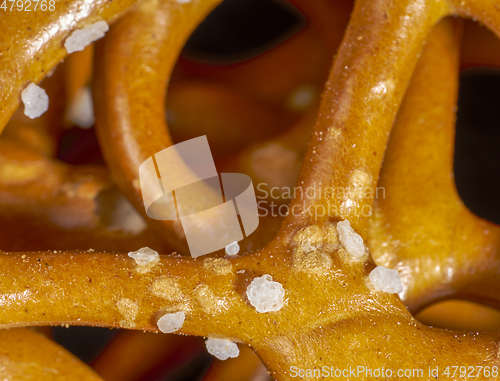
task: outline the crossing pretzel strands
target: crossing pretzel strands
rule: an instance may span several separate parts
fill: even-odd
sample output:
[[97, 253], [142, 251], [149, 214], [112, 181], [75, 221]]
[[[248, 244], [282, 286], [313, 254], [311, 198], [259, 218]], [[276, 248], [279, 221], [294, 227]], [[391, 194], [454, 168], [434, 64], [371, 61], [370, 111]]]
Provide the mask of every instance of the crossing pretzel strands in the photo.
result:
[[[415, 113], [448, 126], [441, 131], [428, 131], [442, 146], [423, 168], [432, 179], [452, 170], [445, 165], [450, 159], [453, 114], [450, 107], [435, 113], [425, 87], [412, 77], [453, 84], [451, 88], [434, 92], [438, 102], [448, 105], [455, 100], [458, 63], [457, 34], [460, 28], [456, 20], [442, 19], [448, 15], [474, 17], [500, 35], [500, 12], [494, 0], [404, 0], [400, 2], [359, 0], [355, 8], [326, 85], [313, 134], [298, 181], [303, 188], [315, 183], [325, 187], [336, 186], [348, 189], [350, 181], [372, 188], [380, 180], [401, 199], [396, 206], [351, 195], [330, 214], [319, 219], [305, 212], [310, 208], [329, 203], [325, 197], [292, 200], [301, 212], [288, 215], [275, 238], [262, 249], [246, 255], [227, 258], [231, 266], [222, 274], [198, 259], [162, 254], [157, 265], [146, 273], [134, 272], [135, 261], [126, 255], [91, 252], [66, 252], [0, 253], [0, 301], [2, 305], [0, 324], [3, 328], [53, 324], [106, 326], [158, 331], [157, 319], [180, 310], [187, 313], [178, 333], [202, 336], [217, 334], [252, 346], [276, 380], [289, 380], [289, 368], [355, 367], [361, 361], [371, 368], [425, 368], [448, 365], [451, 358], [461, 366], [498, 366], [500, 333], [460, 333], [433, 329], [417, 322], [396, 294], [373, 290], [366, 282], [376, 262], [399, 270], [405, 288], [402, 297], [414, 311], [436, 299], [456, 292], [472, 300], [485, 300], [498, 307], [498, 227], [482, 221], [466, 211], [450, 184], [429, 182], [427, 191], [446, 191], [450, 197], [436, 204], [429, 202], [422, 208], [422, 200], [410, 195], [411, 178], [398, 182], [394, 176], [408, 151], [397, 150], [387, 141], [392, 128], [398, 140], [413, 143], [419, 153], [430, 153], [407, 123]], [[140, 211], [140, 192], [135, 169], [148, 157], [172, 143], [163, 120], [164, 89], [178, 53], [193, 29], [218, 2], [213, 0], [179, 4], [174, 1], [138, 2], [100, 42], [95, 84], [97, 125], [109, 170], [124, 193]], [[15, 33], [2, 35], [0, 44], [15, 47], [1, 56], [1, 88], [0, 121], [3, 127], [19, 103], [21, 91], [29, 81], [36, 83], [66, 55], [61, 43], [78, 24], [90, 23], [98, 15], [111, 23], [132, 5], [132, 1], [90, 2], [86, 12], [77, 12], [83, 2], [75, 0], [60, 6], [48, 16], [15, 14], [8, 22]], [[257, 312], [245, 292], [254, 279], [268, 275], [286, 290], [282, 309], [261, 313]], [[349, 220], [354, 230], [372, 250], [367, 261], [352, 262], [341, 245], [330, 245], [332, 229], [327, 227], [342, 220]], [[405, 248], [396, 247], [394, 237], [417, 234], [409, 216], [426, 221], [425, 236], [438, 237], [444, 256], [427, 257], [418, 242]], [[180, 293], [166, 298], [152, 294], [152, 286], [161, 277], [174, 278]], [[169, 244], [182, 250], [173, 224], [160, 222], [155, 227], [170, 239]], [[301, 245], [293, 239], [301, 230], [300, 240], [314, 242], [310, 251], [300, 253], [301, 266], [293, 266]], [[373, 218], [356, 216], [355, 210], [366, 205], [375, 208]], [[428, 220], [429, 211], [440, 211], [454, 221]], [[407, 219], [388, 228], [387, 221], [398, 221], [397, 208], [404, 209]], [[380, 172], [385, 149], [394, 159]], [[445, 273], [436, 271], [425, 274], [424, 262], [430, 268], [440, 266]], [[66, 372], [88, 372], [81, 363]], [[410, 346], [418, 356], [400, 356]], [[149, 65], [145, 71], [143, 50], [148, 49]], [[133, 306], [133, 314], [124, 314], [124, 306]], [[20, 348], [28, 353], [37, 353], [33, 346]], [[4, 335], [18, 341], [14, 330]], [[66, 15], [76, 15], [69, 23]]]

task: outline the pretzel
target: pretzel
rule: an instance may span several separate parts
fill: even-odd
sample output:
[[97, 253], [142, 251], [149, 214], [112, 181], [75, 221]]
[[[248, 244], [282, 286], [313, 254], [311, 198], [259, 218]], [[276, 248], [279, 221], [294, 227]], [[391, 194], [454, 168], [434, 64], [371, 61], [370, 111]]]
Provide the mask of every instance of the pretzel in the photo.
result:
[[[126, 330], [118, 334], [95, 361], [90, 365], [103, 378], [110, 381], [114, 380], [119, 381], [132, 380], [147, 377], [154, 377], [155, 372], [160, 368], [162, 377], [174, 373], [179, 363], [191, 361], [204, 350], [203, 341], [199, 338], [174, 335], [161, 335], [150, 333], [140, 333], [136, 331]], [[158, 367], [158, 363], [163, 363], [162, 367]]]
[[[446, 51], [446, 55], [435, 55], [426, 66], [423, 58], [415, 72], [391, 135], [389, 146], [384, 159], [385, 163], [377, 185], [385, 189], [386, 197], [376, 200], [369, 233], [373, 257], [378, 264], [391, 268], [397, 268], [405, 279], [407, 287], [403, 299], [411, 311], [418, 311], [437, 298], [445, 296], [482, 302], [499, 308], [497, 271], [499, 267], [497, 248], [500, 241], [500, 230], [497, 225], [481, 219], [468, 210], [459, 197], [453, 180], [454, 114], [453, 110], [458, 94], [459, 49], [450, 30], [447, 42], [441, 42], [444, 38], [430, 38], [425, 48]], [[406, 176], [410, 169], [413, 176]], [[438, 204], [440, 213], [435, 213]], [[433, 105], [440, 105], [439, 110]]]
[[[5, 378], [18, 379], [46, 379], [56, 377], [62, 380], [78, 379], [84, 381], [97, 381], [101, 379], [85, 364], [73, 356], [51, 340], [40, 334], [24, 328], [5, 330], [0, 331], [0, 352], [2, 369], [0, 374]], [[43, 351], [34, 351], [32, 346], [43, 347]]]
[[[497, 258], [499, 228], [476, 218], [461, 205], [451, 182], [441, 175], [451, 173], [453, 103], [455, 99], [459, 52], [456, 42], [460, 27], [446, 15], [474, 16], [500, 34], [500, 12], [494, 1], [406, 0], [398, 2], [358, 0], [324, 91], [313, 135], [297, 183], [303, 189], [315, 186], [323, 188], [355, 188], [345, 199], [323, 193], [293, 199], [290, 207], [299, 211], [287, 216], [275, 237], [259, 250], [226, 259], [217, 254], [195, 259], [177, 255], [162, 255], [158, 264], [144, 273], [128, 255], [81, 251], [0, 253], [0, 289], [5, 296], [0, 317], [1, 328], [55, 324], [105, 326], [158, 332], [157, 320], [164, 314], [184, 310], [188, 315], [179, 333], [224, 338], [253, 347], [275, 380], [292, 380], [291, 369], [356, 368], [361, 362], [370, 368], [427, 369], [438, 366], [499, 366], [499, 333], [458, 333], [426, 327], [411, 316], [403, 300], [415, 311], [448, 294], [498, 305]], [[136, 168], [149, 156], [172, 143], [163, 122], [163, 90], [176, 55], [193, 28], [216, 4], [216, 0], [201, 0], [197, 3], [180, 5], [171, 1], [137, 3], [96, 47], [99, 53], [95, 92], [99, 134], [112, 177], [138, 210], [142, 210]], [[2, 58], [4, 99], [0, 113], [4, 125], [19, 102], [18, 94], [27, 80], [37, 81], [64, 56], [60, 43], [71, 27], [64, 25], [51, 40], [44, 41], [34, 54], [43, 62], [26, 63], [29, 44], [18, 46]], [[258, 313], [244, 292], [254, 279], [267, 274], [284, 287], [286, 299], [282, 310], [269, 314]], [[401, 269], [406, 289], [402, 296], [374, 291], [367, 277], [378, 262]], [[425, 259], [426, 242], [402, 249], [396, 245], [398, 239], [408, 240], [415, 228], [404, 216], [426, 221], [422, 236], [439, 238], [440, 251], [454, 246], [452, 263], [442, 256]], [[353, 260], [338, 239], [337, 224], [347, 219], [372, 250], [366, 260]], [[394, 178], [405, 172], [415, 158], [429, 164], [421, 167], [421, 174], [433, 180], [417, 193], [408, 194], [416, 179], [407, 176], [404, 184]], [[429, 209], [454, 214], [457, 230], [466, 232], [470, 240], [462, 247], [461, 234], [450, 234], [444, 220], [429, 221]], [[386, 200], [360, 197], [357, 188], [374, 188], [379, 183], [395, 194]], [[186, 250], [173, 224], [155, 223], [173, 247]], [[68, 10], [62, 7], [47, 20], [34, 21], [33, 36], [59, 22]], [[414, 118], [417, 112], [426, 117], [425, 123], [443, 125], [441, 130], [429, 128], [431, 137], [418, 135]], [[114, 21], [131, 3], [115, 1], [100, 16]], [[445, 271], [426, 281], [413, 264], [424, 263], [430, 268], [440, 265]], [[162, 276], [175, 281], [175, 286], [164, 291], [161, 296], [150, 293], [152, 287]], [[437, 84], [445, 77], [449, 79], [444, 90], [436, 91], [432, 98], [424, 95], [424, 83]], [[428, 147], [409, 155], [396, 144], [409, 145], [430, 138]], [[448, 196], [445, 200], [426, 200], [426, 210], [417, 204], [427, 192], [438, 190]], [[82, 23], [90, 21], [105, 5], [97, 3]], [[145, 63], [140, 48], [163, 60]], [[1, 41], [31, 41], [24, 32]], [[25, 20], [15, 16], [11, 24], [19, 31]], [[15, 64], [26, 70], [7, 78]], [[436, 101], [444, 108], [437, 113], [430, 109]], [[154, 26], [168, 23], [168, 27], [154, 34]], [[373, 206], [374, 216], [358, 213]], [[418, 356], [404, 355], [409, 345]], [[483, 373], [478, 379], [499, 379]], [[152, 43], [161, 40], [164, 50]], [[390, 141], [388, 137], [399, 111]], [[258, 234], [255, 242], [266, 243]], [[80, 4], [76, 1], [68, 3], [68, 7]], [[330, 211], [320, 216], [318, 209]], [[387, 157], [381, 172], [383, 154]]]

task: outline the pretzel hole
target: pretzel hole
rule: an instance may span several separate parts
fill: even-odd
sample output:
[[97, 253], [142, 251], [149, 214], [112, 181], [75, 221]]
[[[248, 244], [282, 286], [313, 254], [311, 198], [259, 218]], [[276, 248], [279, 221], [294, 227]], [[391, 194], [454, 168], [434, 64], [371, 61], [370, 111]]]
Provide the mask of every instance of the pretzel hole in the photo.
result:
[[472, 332], [500, 330], [500, 311], [491, 307], [468, 301], [460, 300], [446, 300], [431, 305], [420, 312], [414, 317], [426, 325], [454, 330], [462, 330]]
[[[185, 45], [169, 80], [166, 104], [166, 116], [173, 141], [177, 143], [205, 134], [216, 162], [235, 155], [242, 149], [255, 143], [272, 138], [292, 127], [318, 104], [322, 88], [325, 83], [333, 54], [333, 44], [327, 45], [329, 39], [320, 22], [310, 15], [306, 15], [293, 6], [294, 1], [276, 0], [225, 0], [213, 10], [191, 35]], [[336, 27], [342, 27], [344, 21], [335, 23]]]
[[465, 205], [475, 214], [496, 224], [500, 224], [500, 203], [497, 198], [500, 193], [500, 152], [499, 148], [500, 136], [500, 130], [497, 122], [500, 117], [500, 94], [498, 90], [500, 86], [500, 69], [479, 67], [465, 70], [461, 73], [460, 82], [456, 130], [454, 164], [455, 180], [458, 192]]
[[189, 59], [208, 63], [221, 64], [233, 63], [250, 59], [279, 44], [304, 27], [305, 19], [301, 13], [285, 1], [275, 0], [224, 0], [218, 7], [211, 12], [192, 34], [183, 49], [182, 54]]

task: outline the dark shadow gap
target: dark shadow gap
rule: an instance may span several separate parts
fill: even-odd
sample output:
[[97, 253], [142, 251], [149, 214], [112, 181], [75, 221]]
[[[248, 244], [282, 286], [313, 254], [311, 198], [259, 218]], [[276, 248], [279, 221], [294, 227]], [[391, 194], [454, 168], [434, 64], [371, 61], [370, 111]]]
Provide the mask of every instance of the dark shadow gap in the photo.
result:
[[120, 331], [117, 329], [83, 326], [68, 326], [68, 328], [62, 327], [53, 327], [53, 340], [65, 348], [83, 361], [88, 364], [92, 362], [99, 354], [111, 341]]
[[184, 48], [182, 54], [192, 60], [210, 63], [227, 64], [249, 59], [268, 50], [284, 41], [307, 24], [305, 19], [300, 12], [284, 1], [272, 0], [224, 0], [218, 7], [213, 10], [191, 35]]
[[458, 192], [465, 205], [475, 214], [496, 224], [500, 224], [500, 114], [500, 69], [482, 68], [464, 70], [460, 77], [460, 81], [456, 130], [454, 165], [455, 179]]

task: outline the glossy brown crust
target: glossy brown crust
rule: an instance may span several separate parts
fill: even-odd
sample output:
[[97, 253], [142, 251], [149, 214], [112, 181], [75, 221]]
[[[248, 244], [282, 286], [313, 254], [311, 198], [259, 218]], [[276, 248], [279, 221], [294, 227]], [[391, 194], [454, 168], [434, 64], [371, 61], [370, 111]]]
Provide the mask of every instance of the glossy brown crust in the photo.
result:
[[[173, 144], [165, 123], [165, 87], [179, 51], [191, 32], [210, 10], [218, 4], [219, 0], [206, 0], [181, 5], [174, 0], [162, 2], [149, 2], [140, 6], [127, 17], [122, 19], [101, 43], [97, 44], [96, 55], [99, 59], [96, 64], [95, 85], [96, 119], [101, 146], [113, 178], [137, 209], [143, 210], [138, 173], [138, 168], [145, 160], [159, 151]], [[156, 221], [152, 223], [161, 231], [169, 244], [178, 250], [185, 252], [187, 247], [171, 221]]]
[[[359, 183], [361, 187], [375, 188], [387, 141], [396, 114], [427, 35], [436, 22], [447, 13], [446, 3], [437, 1], [419, 2], [408, 0], [396, 2], [386, 1], [357, 1], [351, 19], [325, 89], [312, 140], [298, 182], [305, 187], [315, 184], [322, 188], [347, 188], [354, 183]], [[366, 206], [370, 206], [372, 199], [361, 199], [342, 204], [344, 200], [338, 200], [329, 216], [337, 220], [348, 219], [366, 238], [366, 230], [369, 219], [361, 215]], [[330, 208], [323, 191], [320, 196], [293, 201], [304, 210], [303, 217], [289, 223], [293, 226], [314, 223], [305, 211], [309, 208]], [[356, 169], [361, 176], [352, 177]]]
[[[16, 328], [17, 329], [0, 330], [0, 376], [6, 380], [50, 380], [71, 381], [75, 380], [88, 381], [98, 381], [102, 380], [94, 371], [81, 361], [77, 359], [51, 340], [36, 332], [30, 329]], [[43, 350], [34, 350], [34, 348], [43, 348]]]
[[[50, 99], [50, 107], [40, 118], [30, 119], [23, 114], [23, 106], [17, 110], [3, 131], [0, 142], [0, 224], [9, 228], [0, 230], [1, 249], [8, 251], [89, 249], [126, 252], [146, 246], [165, 251], [168, 247], [151, 228], [127, 230], [106, 218], [120, 194], [110, 177], [107, 169], [101, 165], [69, 165], [56, 158], [57, 145], [68, 126], [66, 111], [75, 93], [89, 81], [92, 49], [86, 49], [71, 56], [59, 65], [57, 70], [49, 77], [45, 78], [42, 84]], [[102, 206], [105, 197], [108, 205]]]
[[202, 338], [174, 335], [168, 335], [128, 330], [123, 330], [117, 334], [106, 348], [91, 365], [96, 372], [107, 381], [133, 381], [139, 379], [149, 372], [160, 362], [168, 362], [168, 370], [163, 369], [163, 378], [167, 377], [166, 371], [173, 373], [178, 369], [180, 363], [190, 361], [206, 350]]
[[453, 173], [453, 152], [455, 141], [455, 108], [458, 90], [459, 60], [459, 37], [461, 33], [461, 23], [455, 26], [447, 19], [447, 27], [438, 26], [425, 47], [425, 56], [419, 62], [392, 131], [390, 140], [378, 186], [383, 188], [384, 196], [376, 200], [370, 227], [369, 241], [376, 264], [399, 270], [407, 287], [403, 297], [410, 310], [415, 311], [438, 299], [447, 297], [471, 299], [500, 308], [498, 275], [500, 270], [500, 260], [498, 250], [500, 239], [500, 227], [474, 216], [465, 206], [456, 191]]
[[6, 12], [2, 15], [0, 23], [4, 32], [0, 37], [0, 46], [2, 46], [2, 54], [0, 60], [0, 98], [0, 126], [4, 126], [20, 103], [20, 92], [31, 82], [37, 83], [63, 59], [67, 56], [67, 52], [63, 45], [66, 38], [75, 30], [102, 19], [111, 22], [115, 20], [136, 1], [133, 0], [70, 0], [66, 1], [56, 1], [54, 12]]
[[[381, 181], [397, 198], [377, 202], [375, 218], [358, 218], [356, 209], [374, 203], [353, 193], [345, 199], [328, 200], [325, 196], [293, 200], [304, 211], [298, 216], [289, 216], [277, 236], [260, 251], [228, 259], [212, 255], [196, 259], [163, 254], [160, 263], [145, 271], [125, 254], [83, 252], [0, 253], [0, 324], [3, 328], [33, 325], [64, 324], [118, 327], [156, 332], [158, 318], [167, 312], [186, 311], [186, 319], [180, 334], [220, 337], [251, 345], [276, 380], [292, 380], [291, 366], [306, 369], [329, 367], [344, 369], [362, 364], [370, 368], [407, 369], [454, 366], [499, 366], [500, 333], [476, 334], [439, 330], [417, 323], [398, 296], [375, 291], [366, 277], [375, 265], [372, 258], [355, 262], [339, 243], [335, 228], [337, 220], [348, 219], [372, 248], [375, 261], [392, 265], [415, 274], [403, 274], [408, 301], [414, 310], [457, 289], [459, 296], [495, 302], [497, 265], [498, 229], [473, 217], [459, 202], [451, 182], [445, 180], [450, 171], [453, 111], [452, 106], [456, 92], [457, 46], [457, 27], [451, 20], [437, 21], [450, 14], [475, 16], [496, 32], [500, 32], [500, 13], [494, 1], [359, 0], [356, 6], [324, 92], [312, 141], [305, 158], [298, 184], [305, 188], [313, 186], [348, 188], [349, 184], [373, 188], [377, 182], [391, 128], [420, 55], [417, 72], [403, 106], [386, 155], [395, 159], [382, 174]], [[98, 48], [104, 59], [97, 74], [96, 102], [104, 107], [97, 114], [102, 143], [111, 172], [127, 196], [141, 209], [136, 169], [143, 160], [171, 143], [163, 121], [164, 83], [186, 36], [217, 2], [208, 0], [186, 5], [154, 1], [143, 3], [121, 20]], [[281, 311], [259, 314], [246, 298], [245, 289], [254, 278], [268, 273], [285, 288], [285, 302]], [[407, 250], [399, 250], [395, 240], [406, 241], [414, 228], [406, 221], [411, 218], [425, 222], [427, 228], [417, 233], [428, 241]], [[406, 172], [414, 159], [425, 162], [421, 175], [433, 178], [419, 192], [409, 193], [414, 185]], [[4, 119], [10, 116], [22, 86], [15, 75], [7, 88], [14, 95], [2, 103]], [[444, 89], [436, 91], [431, 100], [421, 95], [425, 82], [446, 76], [449, 80]], [[454, 255], [452, 264], [444, 256], [424, 258], [432, 239], [438, 239], [444, 254], [448, 250]], [[326, 218], [314, 219], [306, 212], [308, 207], [327, 206], [331, 200], [337, 209]], [[429, 130], [429, 136], [417, 133], [413, 118], [417, 111], [426, 123], [443, 125], [442, 129]], [[441, 219], [430, 220], [423, 203], [455, 221], [452, 231]], [[410, 152], [390, 147], [394, 141], [413, 146], [432, 138], [421, 150]], [[60, 59], [61, 49], [54, 49], [49, 41], [46, 50], [50, 68]], [[138, 56], [147, 49], [164, 60], [145, 63]], [[449, 196], [439, 202], [424, 195], [433, 190]], [[153, 35], [148, 28], [163, 25], [165, 35]], [[399, 173], [406, 174], [407, 182], [397, 182]], [[172, 237], [173, 227], [159, 224]], [[14, 57], [27, 57], [27, 47]], [[114, 13], [126, 6], [118, 1]], [[422, 51], [427, 35], [432, 42]], [[25, 70], [41, 70], [37, 63]], [[161, 293], [156, 292], [158, 282], [164, 285]], [[141, 81], [155, 85], [146, 90]], [[472, 237], [463, 244], [463, 234]], [[441, 109], [430, 108], [439, 101]], [[481, 375], [478, 379], [498, 378]], [[442, 265], [444, 273], [434, 269]], [[392, 250], [383, 251], [384, 243]], [[41, 30], [49, 24], [39, 23]]]
[[[426, 367], [446, 364], [452, 358], [460, 364], [498, 365], [498, 345], [500, 334], [470, 334], [439, 330], [424, 326], [413, 319], [397, 296], [374, 291], [366, 280], [369, 269], [361, 262], [353, 263], [342, 249], [337, 249], [334, 255], [318, 250], [307, 255], [323, 258], [322, 266], [317, 267], [298, 262], [292, 263], [284, 259], [270, 259], [270, 253], [263, 252], [214, 264], [209, 258], [197, 259], [166, 257], [147, 273], [137, 271], [134, 260], [122, 255], [86, 253], [4, 254], [0, 257], [1, 267], [6, 270], [0, 285], [4, 293], [0, 322], [4, 327], [39, 324], [103, 325], [157, 331], [156, 320], [165, 313], [183, 310], [188, 313], [181, 334], [217, 336], [243, 342], [253, 347], [277, 379], [290, 379], [289, 367], [337, 366], [342, 367], [355, 366], [360, 360], [374, 367]], [[278, 313], [258, 314], [247, 300], [244, 293], [252, 278], [268, 273], [286, 289], [285, 305]], [[159, 296], [153, 295], [153, 285], [160, 277], [167, 277], [177, 284]], [[311, 232], [304, 232], [303, 238], [290, 248], [298, 256], [302, 245], [311, 243]], [[410, 342], [415, 352], [421, 354], [410, 358], [400, 352], [406, 341]], [[349, 348], [352, 358], [341, 357]], [[84, 273], [86, 277], [75, 277], [76, 272]]]

